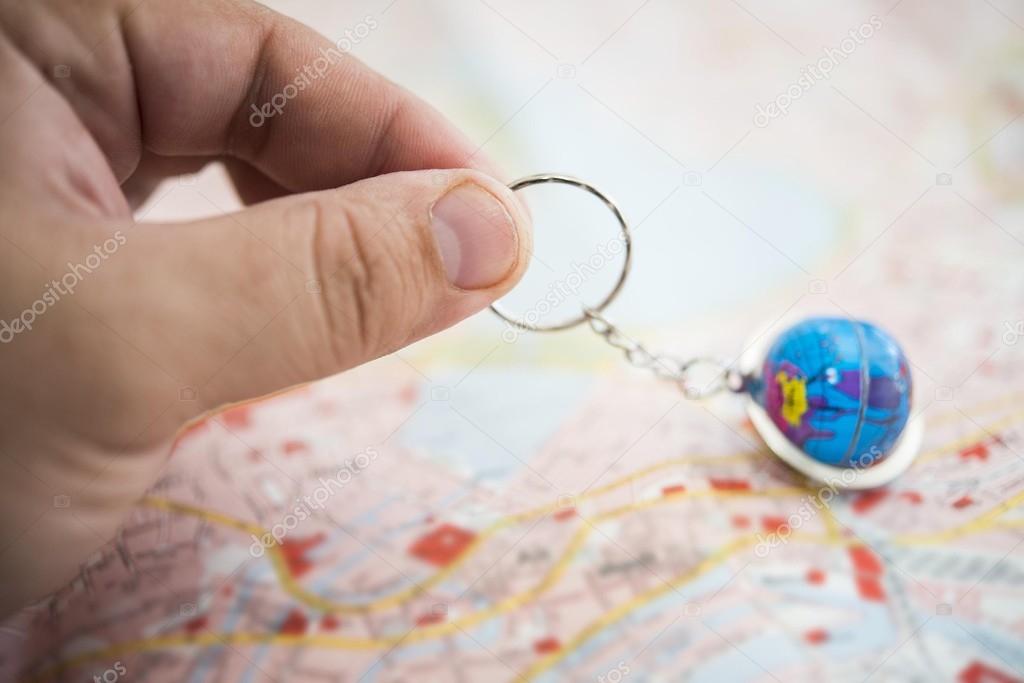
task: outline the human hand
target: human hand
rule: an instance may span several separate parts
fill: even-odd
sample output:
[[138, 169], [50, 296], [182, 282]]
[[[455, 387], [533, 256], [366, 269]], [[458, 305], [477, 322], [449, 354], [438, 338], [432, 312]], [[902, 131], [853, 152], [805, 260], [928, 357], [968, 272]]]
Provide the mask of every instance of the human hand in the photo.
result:
[[[253, 3], [237, 0], [37, 0], [31, 3], [0, 1], [0, 141], [0, 212], [0, 326], [1, 498], [0, 613], [7, 613], [63, 585], [88, 555], [113, 536], [124, 515], [156, 477], [181, 425], [204, 411], [346, 370], [453, 324], [504, 294], [524, 272], [530, 235], [526, 214], [505, 186], [484, 174], [471, 146], [427, 105], [340, 52], [312, 30]], [[253, 206], [235, 214], [175, 225], [135, 224], [131, 212], [162, 179], [223, 158], [242, 199]], [[287, 104], [272, 116], [254, 115], [289, 86]], [[331, 67], [309, 81], [309, 72], [330, 55]], [[197, 387], [197, 401], [178, 400], [184, 387]], [[296, 87], [300, 73], [307, 73], [307, 88]]]

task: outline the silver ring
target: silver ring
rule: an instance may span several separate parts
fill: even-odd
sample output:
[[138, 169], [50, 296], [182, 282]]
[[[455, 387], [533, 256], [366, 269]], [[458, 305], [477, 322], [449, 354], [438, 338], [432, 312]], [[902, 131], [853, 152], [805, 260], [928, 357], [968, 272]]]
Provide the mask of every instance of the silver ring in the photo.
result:
[[[586, 307], [592, 311], [601, 312], [615, 300], [623, 286], [631, 268], [631, 237], [628, 225], [616, 203], [608, 196], [593, 186], [580, 179], [571, 176], [555, 174], [539, 174], [521, 178], [507, 185], [513, 192], [534, 185], [546, 183], [558, 183], [573, 186], [586, 191], [600, 199], [612, 213], [618, 222], [625, 250], [623, 266], [617, 281], [612, 289], [601, 302], [594, 306]], [[546, 326], [535, 324], [521, 318], [515, 317], [505, 312], [495, 303], [489, 307], [498, 316], [508, 323], [520, 329], [537, 332], [566, 330], [588, 321], [586, 309], [577, 316], [560, 323]]]

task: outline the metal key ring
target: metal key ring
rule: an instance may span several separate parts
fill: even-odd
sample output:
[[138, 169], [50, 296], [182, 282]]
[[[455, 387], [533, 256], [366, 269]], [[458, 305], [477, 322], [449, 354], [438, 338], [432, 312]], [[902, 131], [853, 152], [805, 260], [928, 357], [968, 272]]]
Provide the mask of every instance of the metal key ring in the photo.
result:
[[521, 178], [507, 185], [513, 192], [534, 185], [546, 183], [556, 183], [570, 185], [586, 191], [600, 199], [613, 214], [618, 222], [624, 247], [624, 260], [621, 272], [613, 288], [599, 304], [588, 307], [577, 316], [560, 323], [549, 325], [538, 325], [527, 320], [515, 317], [505, 312], [496, 303], [489, 306], [493, 312], [508, 323], [520, 329], [537, 332], [566, 330], [589, 321], [586, 310], [600, 312], [613, 302], [623, 287], [631, 267], [631, 237], [628, 225], [616, 203], [608, 196], [587, 182], [572, 176], [553, 174], [539, 174]]

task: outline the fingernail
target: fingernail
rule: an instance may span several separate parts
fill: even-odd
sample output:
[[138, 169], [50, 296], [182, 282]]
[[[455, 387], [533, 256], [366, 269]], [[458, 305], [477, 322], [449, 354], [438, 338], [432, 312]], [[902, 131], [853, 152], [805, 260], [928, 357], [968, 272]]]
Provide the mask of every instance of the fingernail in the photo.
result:
[[515, 265], [518, 253], [518, 236], [514, 220], [502, 202], [489, 192], [474, 184], [465, 183], [451, 189], [435, 203], [432, 209], [432, 225], [449, 281], [455, 286], [464, 289], [477, 289], [490, 287], [503, 280]]

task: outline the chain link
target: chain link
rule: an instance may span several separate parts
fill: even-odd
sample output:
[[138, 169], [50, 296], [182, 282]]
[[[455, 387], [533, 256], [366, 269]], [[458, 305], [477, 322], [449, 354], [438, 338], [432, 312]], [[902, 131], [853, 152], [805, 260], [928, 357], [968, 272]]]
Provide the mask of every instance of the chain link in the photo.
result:
[[[650, 370], [660, 379], [673, 382], [679, 387], [687, 398], [694, 399], [706, 398], [727, 389], [734, 392], [742, 391], [744, 384], [743, 377], [738, 371], [716, 360], [708, 358], [695, 358], [684, 362], [672, 357], [651, 352], [639, 342], [627, 336], [599, 312], [589, 308], [584, 308], [584, 314], [592, 331], [601, 337], [610, 345], [622, 351], [628, 362], [635, 367]], [[715, 371], [714, 378], [702, 387], [692, 378], [692, 371], [699, 366], [705, 366]]]

